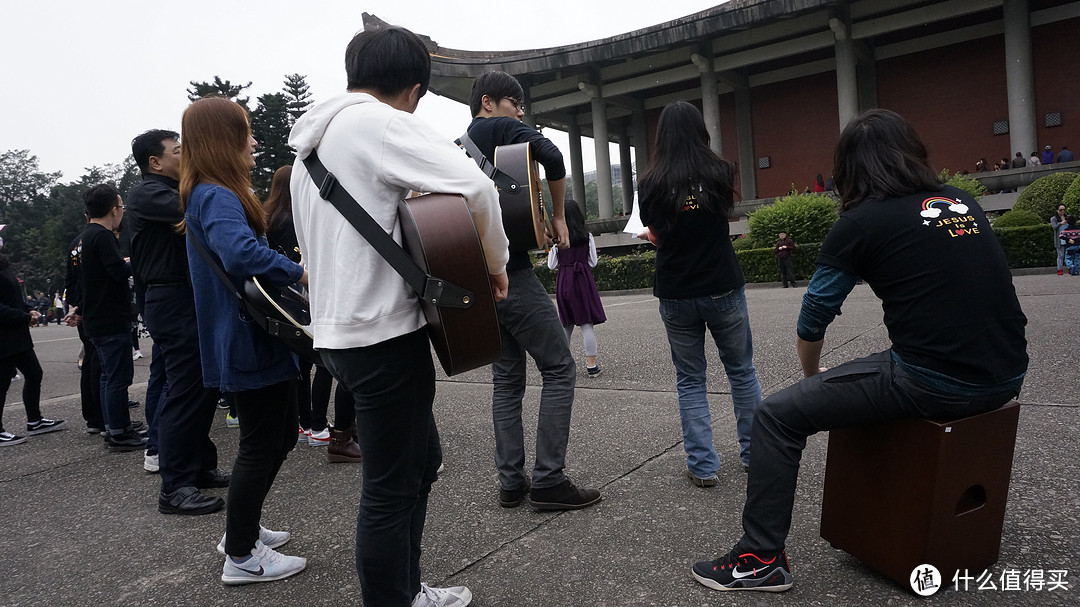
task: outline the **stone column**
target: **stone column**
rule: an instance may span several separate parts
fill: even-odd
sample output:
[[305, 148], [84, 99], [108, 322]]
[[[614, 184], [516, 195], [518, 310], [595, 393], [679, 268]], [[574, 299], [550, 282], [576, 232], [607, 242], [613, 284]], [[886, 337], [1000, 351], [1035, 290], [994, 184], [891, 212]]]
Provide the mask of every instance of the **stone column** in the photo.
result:
[[1004, 13], [1004, 30], [1009, 128], [1011, 151], [1009, 157], [1020, 151], [1025, 159], [1033, 151], [1040, 151], [1037, 146], [1036, 116], [1033, 77], [1029, 6], [1027, 0], [1005, 0], [1003, 5]]
[[859, 104], [856, 51], [854, 42], [850, 36], [849, 22], [846, 15], [839, 15], [829, 20], [829, 24], [834, 33], [835, 41], [834, 47], [835, 51], [839, 127], [842, 132], [848, 123], [858, 115], [859, 109]]
[[580, 126], [577, 122], [577, 117], [575, 113], [570, 121], [569, 132], [570, 159], [571, 161], [570, 172], [572, 176], [572, 197], [582, 205], [584, 205], [586, 200], [582, 150], [581, 131]]
[[613, 217], [612, 183], [610, 166], [611, 162], [609, 148], [609, 140], [606, 105], [600, 86], [583, 83], [579, 83], [579, 88], [591, 98], [592, 121], [595, 152], [598, 198], [599, 218], [604, 219]]
[[719, 154], [722, 149], [719, 102], [717, 79], [712, 63], [711, 52], [707, 54], [695, 54], [691, 56], [691, 60], [698, 68], [701, 74], [702, 112], [704, 121], [710, 137], [710, 149]]

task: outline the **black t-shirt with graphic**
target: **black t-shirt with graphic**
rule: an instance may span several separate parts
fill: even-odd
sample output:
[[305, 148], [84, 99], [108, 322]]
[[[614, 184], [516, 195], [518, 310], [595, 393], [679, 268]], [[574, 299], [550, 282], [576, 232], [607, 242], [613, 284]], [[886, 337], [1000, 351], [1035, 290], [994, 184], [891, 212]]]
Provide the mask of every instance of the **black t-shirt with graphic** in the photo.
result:
[[864, 202], [840, 215], [824, 242], [816, 262], [859, 275], [882, 301], [884, 321], [894, 348], [905, 363], [933, 370], [968, 383], [990, 385], [1005, 382], [1025, 372], [1028, 361], [1025, 333], [1026, 318], [1017, 299], [1004, 253], [979, 204], [965, 192], [947, 185], [940, 191], [920, 192], [899, 198]]
[[[722, 294], [743, 286], [745, 281], [730, 241], [728, 217], [703, 207], [692, 192], [687, 198], [672, 225], [668, 228], [662, 219], [660, 209], [667, 204], [671, 193], [658, 191], [649, 181], [639, 186], [640, 217], [644, 225], [649, 226], [658, 242], [653, 292], [655, 297], [669, 299], [687, 299]], [[712, 193], [713, 198], [719, 200], [722, 194]]]

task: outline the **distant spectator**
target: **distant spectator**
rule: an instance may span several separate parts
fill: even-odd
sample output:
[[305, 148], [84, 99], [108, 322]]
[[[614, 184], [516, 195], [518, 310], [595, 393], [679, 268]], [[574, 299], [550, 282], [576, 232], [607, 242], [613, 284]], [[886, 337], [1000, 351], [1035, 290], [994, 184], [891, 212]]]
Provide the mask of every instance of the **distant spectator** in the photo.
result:
[[1070, 162], [1074, 161], [1074, 156], [1072, 152], [1067, 147], [1067, 145], [1062, 145], [1061, 150], [1058, 155], [1057, 162], [1061, 163], [1066, 162]]
[[975, 164], [975, 172], [986, 172], [990, 170], [990, 168], [985, 158], [980, 158]]
[[1040, 160], [1038, 152], [1033, 151], [1029, 158], [1029, 164], [1032, 166], [1039, 166], [1042, 164]]
[[822, 174], [818, 173], [815, 179], [815, 183], [813, 189], [814, 193], [821, 193], [826, 190]]
[[1027, 162], [1024, 158], [1021, 152], [1016, 152], [1015, 156], [1011, 163], [1011, 168], [1022, 168], [1027, 166]]
[[1051, 216], [1050, 221], [1054, 234], [1054, 243], [1056, 252], [1057, 264], [1057, 275], [1063, 275], [1064, 271], [1064, 259], [1065, 247], [1060, 238], [1061, 232], [1068, 227], [1068, 223], [1066, 213], [1066, 206], [1062, 203], [1057, 206], [1055, 214]]
[[1050, 145], [1046, 145], [1043, 150], [1041, 160], [1043, 165], [1048, 165], [1052, 163], [1054, 156]]
[[1006, 157], [1002, 157], [1001, 161], [997, 164], [995, 170], [1004, 170], [1010, 168], [1010, 160]]

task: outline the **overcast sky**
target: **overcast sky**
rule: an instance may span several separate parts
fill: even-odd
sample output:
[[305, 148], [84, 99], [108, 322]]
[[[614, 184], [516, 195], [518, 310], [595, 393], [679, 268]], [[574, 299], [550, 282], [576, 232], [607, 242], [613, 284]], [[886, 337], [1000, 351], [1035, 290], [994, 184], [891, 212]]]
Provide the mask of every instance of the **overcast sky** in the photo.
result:
[[[482, 13], [481, 3], [450, 0], [309, 0], [303, 1], [179, 0], [168, 2], [121, 0], [13, 0], [4, 3], [0, 39], [0, 58], [5, 92], [0, 95], [0, 150], [27, 149], [39, 158], [41, 171], [62, 171], [64, 181], [77, 179], [86, 167], [121, 162], [130, 152], [130, 138], [149, 128], [180, 130], [180, 115], [188, 103], [185, 91], [191, 80], [212, 81], [215, 74], [234, 83], [253, 83], [247, 91], [254, 109], [256, 96], [281, 90], [285, 74], [304, 73], [316, 103], [345, 89], [343, 53], [350, 38], [362, 28], [363, 11], [431, 38], [444, 47], [468, 50], [507, 50], [561, 46], [615, 35], [682, 17], [719, 4], [721, 0], [604, 1], [558, 0], [487, 3]], [[460, 135], [470, 118], [468, 107], [429, 93], [416, 113], [451, 138]], [[566, 137], [548, 128], [548, 135], [569, 155]], [[591, 139], [584, 142], [586, 170], [593, 168]]]

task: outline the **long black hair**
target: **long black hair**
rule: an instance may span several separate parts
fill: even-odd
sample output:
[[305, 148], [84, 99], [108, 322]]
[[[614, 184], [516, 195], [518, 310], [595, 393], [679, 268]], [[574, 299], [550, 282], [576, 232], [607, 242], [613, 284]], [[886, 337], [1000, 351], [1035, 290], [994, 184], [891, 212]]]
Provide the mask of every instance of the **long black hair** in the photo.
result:
[[654, 215], [667, 225], [672, 225], [684, 206], [685, 201], [691, 193], [695, 196], [702, 208], [723, 216], [728, 215], [733, 207], [734, 166], [715, 153], [709, 146], [710, 138], [700, 111], [693, 105], [684, 101], [677, 101], [667, 105], [661, 113], [657, 128], [652, 162], [640, 179], [641, 191], [663, 193], [649, 203], [655, 205]]
[[589, 232], [585, 224], [585, 218], [580, 206], [575, 200], [567, 198], [564, 202], [564, 212], [569, 235], [569, 242], [570, 246], [587, 245], [589, 240]]
[[840, 199], [841, 211], [850, 209], [865, 201], [897, 197], [920, 191], [941, 189], [941, 181], [929, 163], [926, 148], [912, 126], [900, 115], [888, 110], [876, 109], [865, 112], [851, 121], [842, 132], [834, 157], [834, 184]]
[[279, 229], [283, 226], [291, 226], [293, 221], [292, 214], [290, 183], [292, 171], [292, 165], [284, 165], [276, 170], [272, 178], [270, 191], [264, 206], [269, 230]]

